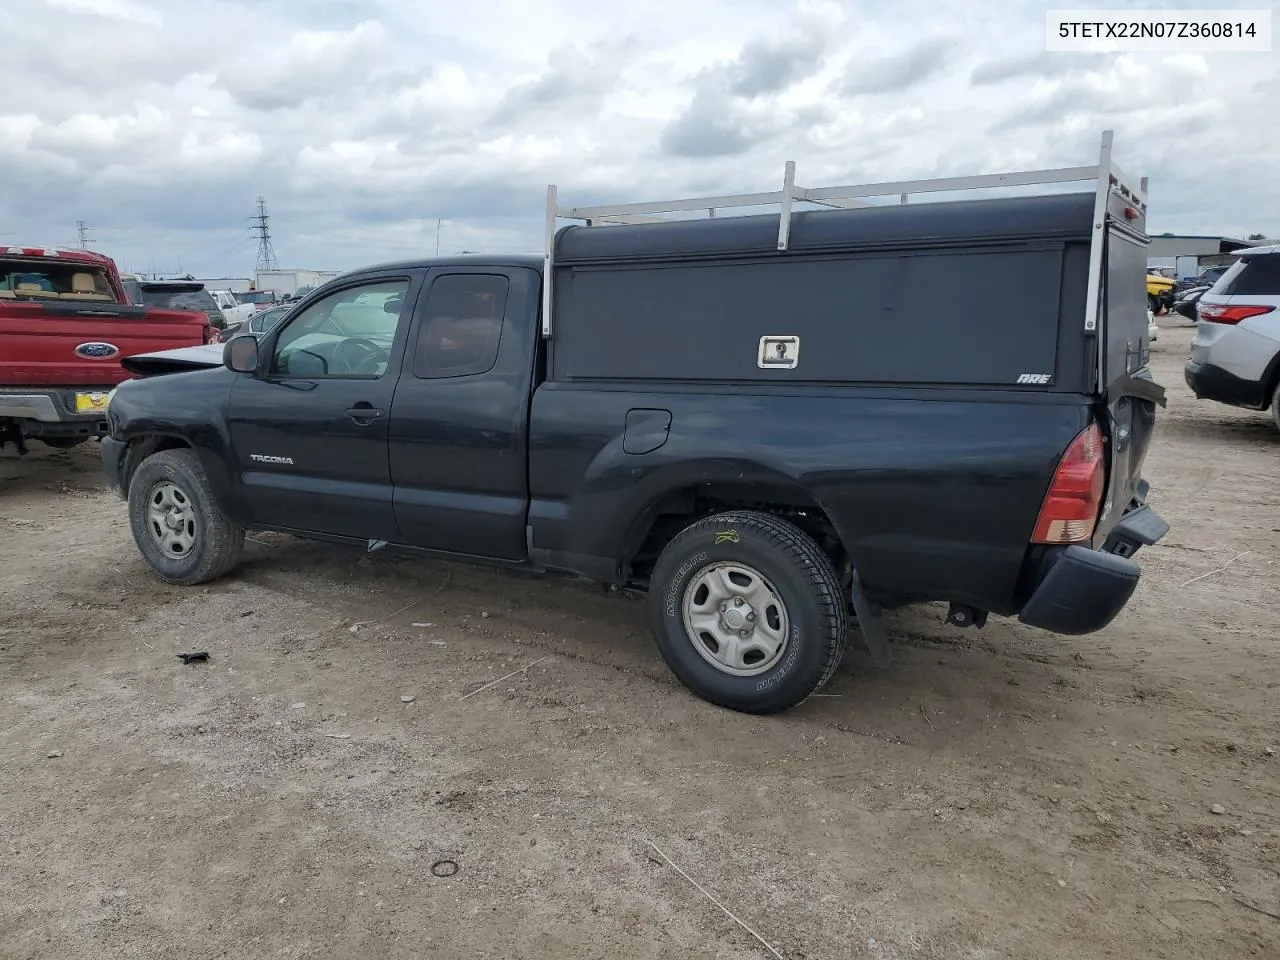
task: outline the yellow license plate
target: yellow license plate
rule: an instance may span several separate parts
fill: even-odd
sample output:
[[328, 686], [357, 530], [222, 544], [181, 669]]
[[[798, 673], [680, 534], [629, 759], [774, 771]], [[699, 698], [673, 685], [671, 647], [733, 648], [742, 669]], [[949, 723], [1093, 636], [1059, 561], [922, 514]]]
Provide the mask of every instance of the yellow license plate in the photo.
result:
[[107, 408], [109, 396], [109, 392], [84, 392], [76, 394], [75, 404], [77, 413], [101, 412]]

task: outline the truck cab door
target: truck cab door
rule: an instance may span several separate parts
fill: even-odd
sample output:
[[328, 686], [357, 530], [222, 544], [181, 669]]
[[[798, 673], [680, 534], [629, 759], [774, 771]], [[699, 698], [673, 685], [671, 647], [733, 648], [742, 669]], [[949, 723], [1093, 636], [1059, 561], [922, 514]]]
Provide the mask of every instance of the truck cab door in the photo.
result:
[[387, 445], [391, 406], [421, 271], [356, 278], [288, 318], [279, 328], [262, 337], [259, 373], [238, 377], [231, 390], [227, 421], [243, 495], [252, 522], [270, 527], [364, 539], [396, 540]]
[[390, 470], [395, 489], [394, 508], [403, 543], [456, 554], [517, 561], [527, 558], [525, 530], [528, 500], [527, 433], [540, 279], [535, 270], [519, 267], [476, 266], [432, 269], [416, 311], [391, 412], [390, 437]]

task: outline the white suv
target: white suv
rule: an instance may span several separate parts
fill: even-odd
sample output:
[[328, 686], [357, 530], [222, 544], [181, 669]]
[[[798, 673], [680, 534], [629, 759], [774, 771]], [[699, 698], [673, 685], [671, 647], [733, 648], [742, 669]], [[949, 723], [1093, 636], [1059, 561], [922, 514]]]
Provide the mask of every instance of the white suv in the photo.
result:
[[1231, 405], [1269, 411], [1280, 428], [1280, 243], [1243, 249], [1237, 260], [1198, 301], [1198, 329], [1191, 345], [1191, 356], [1185, 367], [1185, 380], [1197, 397]]

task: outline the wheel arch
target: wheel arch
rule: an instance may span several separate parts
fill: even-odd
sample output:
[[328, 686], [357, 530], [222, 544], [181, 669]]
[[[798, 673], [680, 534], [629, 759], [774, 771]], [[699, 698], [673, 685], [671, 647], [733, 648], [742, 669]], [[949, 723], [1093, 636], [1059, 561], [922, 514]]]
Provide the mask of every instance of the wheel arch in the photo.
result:
[[814, 494], [795, 478], [768, 468], [758, 468], [748, 477], [738, 470], [717, 472], [697, 482], [675, 477], [658, 492], [652, 494], [636, 513], [622, 536], [621, 555], [623, 577], [628, 580], [645, 579], [663, 548], [682, 530], [705, 517], [731, 510], [753, 510], [786, 518], [815, 539], [840, 570], [849, 559], [844, 543], [830, 514]]
[[120, 478], [123, 489], [127, 492], [133, 477], [141, 463], [149, 457], [164, 450], [173, 449], [194, 449], [189, 441], [179, 435], [163, 433], [153, 433], [127, 440], [125, 456]]

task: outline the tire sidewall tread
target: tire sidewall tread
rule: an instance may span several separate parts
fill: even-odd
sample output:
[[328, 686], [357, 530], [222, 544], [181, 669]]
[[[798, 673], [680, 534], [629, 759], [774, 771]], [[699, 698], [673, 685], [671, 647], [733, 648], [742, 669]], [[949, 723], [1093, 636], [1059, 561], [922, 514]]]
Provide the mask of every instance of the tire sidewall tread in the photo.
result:
[[[714, 515], [694, 523], [671, 540], [656, 564], [651, 585], [651, 607], [654, 633], [662, 656], [680, 680], [697, 695], [717, 705], [742, 712], [760, 714], [778, 713], [800, 704], [828, 681], [840, 663], [848, 631], [847, 608], [843, 601], [839, 578], [831, 561], [812, 538], [786, 519], [757, 511], [734, 511]], [[779, 592], [787, 608], [790, 632], [787, 650], [781, 662], [763, 674], [737, 678], [717, 670], [694, 649], [683, 623], [683, 596], [693, 576], [705, 566], [718, 562], [741, 562], [756, 568]]]
[[[236, 565], [242, 551], [245, 531], [243, 527], [231, 521], [223, 512], [195, 452], [189, 449], [171, 449], [158, 452], [148, 457], [137, 467], [129, 481], [128, 502], [130, 525], [135, 543], [155, 575], [168, 584], [193, 585], [217, 579]], [[196, 522], [196, 548], [188, 557], [179, 559], [165, 555], [155, 542], [148, 528], [147, 508], [150, 491], [155, 484], [168, 479], [181, 489], [193, 506]]]

